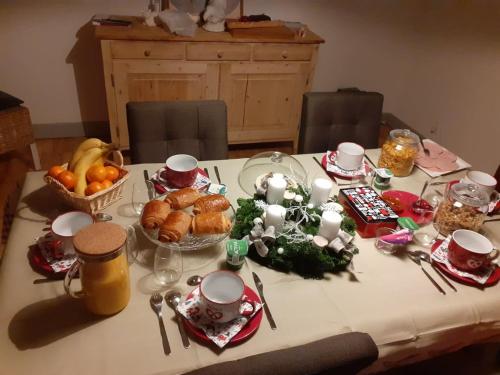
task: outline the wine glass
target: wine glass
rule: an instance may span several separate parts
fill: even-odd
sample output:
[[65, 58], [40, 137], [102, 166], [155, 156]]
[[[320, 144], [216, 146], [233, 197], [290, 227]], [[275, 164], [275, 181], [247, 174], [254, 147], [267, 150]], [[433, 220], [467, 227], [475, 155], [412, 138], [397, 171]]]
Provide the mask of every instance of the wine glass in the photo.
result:
[[132, 207], [134, 211], [134, 212], [137, 216], [141, 215], [143, 209], [145, 204], [148, 202], [148, 192], [147, 188], [144, 183], [134, 183], [133, 185], [132, 198]]
[[155, 253], [154, 266], [154, 275], [159, 284], [164, 285], [174, 284], [180, 279], [183, 271], [183, 267], [182, 252], [177, 244], [170, 242], [168, 247], [162, 246], [158, 246]]

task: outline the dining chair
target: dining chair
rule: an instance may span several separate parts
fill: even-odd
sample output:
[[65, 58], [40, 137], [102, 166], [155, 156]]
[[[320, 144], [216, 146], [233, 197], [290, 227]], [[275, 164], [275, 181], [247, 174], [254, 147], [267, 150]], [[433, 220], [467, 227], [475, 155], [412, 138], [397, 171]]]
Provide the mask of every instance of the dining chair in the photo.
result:
[[335, 92], [313, 92], [304, 94], [298, 148], [299, 153], [312, 153], [323, 152], [336, 149], [338, 144], [345, 142], [355, 142], [366, 148], [377, 148], [382, 113], [383, 95], [376, 92], [368, 92], [355, 89], [346, 89]]
[[338, 375], [347, 374], [356, 374], [374, 362], [378, 357], [378, 349], [374, 341], [368, 334], [360, 332], [348, 332], [298, 346], [294, 346], [284, 349], [259, 354], [231, 361], [216, 364], [189, 372], [184, 375], [212, 375], [227, 374], [250, 375], [267, 375], [286, 374], [291, 375], [314, 374], [334, 374]]
[[130, 145], [131, 163], [147, 163], [164, 162], [169, 156], [182, 153], [191, 155], [199, 160], [218, 160], [227, 158], [228, 145], [227, 138], [227, 110], [224, 102], [217, 100], [209, 100], [205, 101], [180, 101], [158, 102], [127, 102], [127, 116]]

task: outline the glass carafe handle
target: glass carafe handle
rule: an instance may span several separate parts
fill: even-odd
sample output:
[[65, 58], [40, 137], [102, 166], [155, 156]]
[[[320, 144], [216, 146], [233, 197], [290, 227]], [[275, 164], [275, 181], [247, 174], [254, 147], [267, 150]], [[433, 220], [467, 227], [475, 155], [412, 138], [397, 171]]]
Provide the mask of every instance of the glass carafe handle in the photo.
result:
[[138, 243], [136, 234], [135, 229], [133, 225], [131, 225], [126, 228], [127, 232], [126, 249], [127, 259], [129, 264], [133, 264], [136, 260], [138, 255]]
[[82, 290], [76, 292], [71, 290], [70, 286], [73, 279], [77, 273], [80, 269], [81, 264], [79, 260], [77, 259], [70, 268], [66, 274], [64, 280], [64, 288], [67, 294], [72, 297], [75, 298], [82, 298], [84, 294]]

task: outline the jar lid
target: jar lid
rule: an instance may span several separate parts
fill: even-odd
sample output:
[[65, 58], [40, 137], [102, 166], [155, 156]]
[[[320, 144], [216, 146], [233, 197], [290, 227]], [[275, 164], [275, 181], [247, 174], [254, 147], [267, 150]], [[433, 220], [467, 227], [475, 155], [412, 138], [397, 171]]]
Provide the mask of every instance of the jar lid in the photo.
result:
[[488, 195], [477, 186], [477, 185], [465, 183], [457, 183], [451, 186], [450, 190], [452, 198], [464, 204], [474, 207], [482, 207], [488, 205], [490, 201]]
[[419, 144], [420, 140], [419, 136], [411, 131], [407, 129], [395, 129], [390, 131], [390, 137], [399, 143], [399, 144], [412, 146], [416, 146]]
[[112, 253], [123, 246], [127, 237], [126, 231], [119, 225], [113, 223], [99, 222], [90, 225], [80, 230], [74, 237], [73, 242], [76, 252], [87, 257], [98, 257]]

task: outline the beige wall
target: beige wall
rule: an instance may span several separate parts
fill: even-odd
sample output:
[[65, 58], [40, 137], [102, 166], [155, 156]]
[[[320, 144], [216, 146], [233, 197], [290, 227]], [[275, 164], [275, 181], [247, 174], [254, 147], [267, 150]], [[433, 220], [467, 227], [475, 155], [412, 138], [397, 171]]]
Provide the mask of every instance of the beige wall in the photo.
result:
[[[500, 136], [500, 107], [497, 93], [500, 89], [500, 2], [445, 0], [245, 0], [246, 14], [265, 12], [273, 17], [304, 22], [327, 41], [321, 48], [314, 86], [315, 91], [328, 91], [347, 86], [379, 91], [385, 95], [385, 111], [392, 112], [418, 130], [432, 137], [459, 154], [476, 168], [493, 173], [500, 161], [497, 143]], [[93, 40], [91, 27], [84, 25], [94, 13], [139, 14], [146, 4], [145, 0], [113, 1], [81, 0], [65, 1], [48, 0], [42, 1], [2, 0], [0, 7], [0, 44], [4, 52], [0, 59], [0, 88], [24, 99], [31, 110], [34, 123], [61, 123], [105, 120], [106, 112], [98, 44]]]

